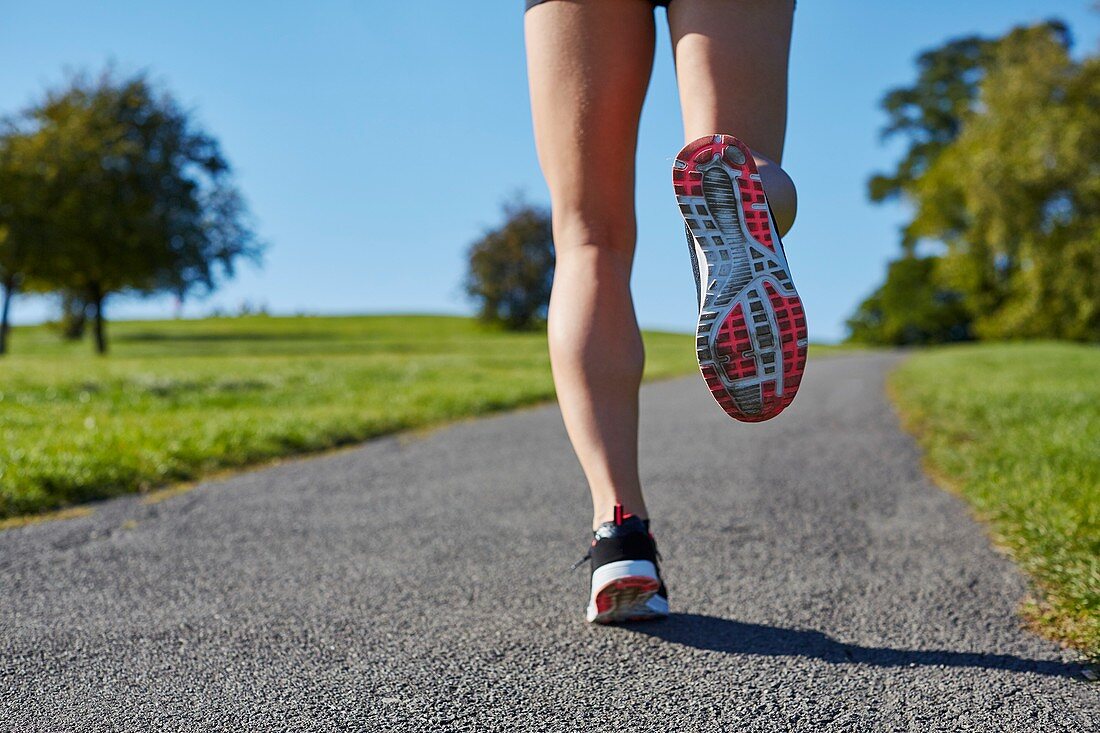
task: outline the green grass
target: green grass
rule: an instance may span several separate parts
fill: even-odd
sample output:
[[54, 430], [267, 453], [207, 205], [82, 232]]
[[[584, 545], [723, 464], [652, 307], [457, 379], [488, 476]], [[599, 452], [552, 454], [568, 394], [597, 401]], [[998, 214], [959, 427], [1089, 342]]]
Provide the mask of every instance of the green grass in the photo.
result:
[[916, 433], [925, 450], [930, 471], [939, 481], [969, 500], [980, 517], [989, 521], [995, 538], [1035, 580], [1036, 596], [1025, 603], [1025, 613], [1041, 631], [1084, 650], [1095, 659], [1100, 659], [1100, 348], [1073, 344], [1035, 343], [957, 346], [918, 352], [905, 362], [891, 377], [891, 389], [908, 426]]
[[[89, 343], [66, 343], [48, 327], [15, 328], [10, 355], [0, 359], [0, 519], [18, 517], [201, 477], [215, 471], [362, 441], [377, 436], [551, 399], [554, 395], [544, 333], [509, 333], [466, 318], [423, 316], [371, 316], [363, 317], [259, 317], [113, 323], [109, 329], [111, 352], [107, 357], [94, 357]], [[696, 372], [691, 335], [646, 332], [648, 379]], [[846, 348], [814, 345], [815, 356]]]
[[[160, 322], [122, 322], [110, 325], [111, 355], [95, 358], [88, 343], [67, 344], [45, 326], [14, 330], [10, 355], [0, 360], [0, 517], [12, 517], [193, 479], [215, 470], [339, 446], [396, 431], [546, 400], [554, 395], [543, 333], [506, 333], [462, 317], [396, 316], [392, 317], [288, 318], [259, 317]], [[690, 335], [647, 332], [648, 379], [695, 371]]]

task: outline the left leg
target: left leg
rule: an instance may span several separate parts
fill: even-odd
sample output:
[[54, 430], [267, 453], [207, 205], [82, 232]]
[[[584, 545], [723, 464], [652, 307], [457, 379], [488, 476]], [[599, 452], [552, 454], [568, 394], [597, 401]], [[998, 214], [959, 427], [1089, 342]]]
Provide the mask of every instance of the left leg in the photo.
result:
[[545, 2], [528, 10], [525, 17], [529, 78], [536, 145], [551, 197], [556, 264], [548, 316], [548, 335], [553, 376], [567, 432], [589, 483], [593, 504], [593, 529], [612, 518], [616, 504], [643, 518], [648, 517], [638, 473], [638, 392], [643, 370], [644, 353], [629, 286], [636, 236], [634, 201], [635, 154], [638, 123], [651, 72], [655, 35], [654, 11], [647, 0], [582, 0], [578, 2]]

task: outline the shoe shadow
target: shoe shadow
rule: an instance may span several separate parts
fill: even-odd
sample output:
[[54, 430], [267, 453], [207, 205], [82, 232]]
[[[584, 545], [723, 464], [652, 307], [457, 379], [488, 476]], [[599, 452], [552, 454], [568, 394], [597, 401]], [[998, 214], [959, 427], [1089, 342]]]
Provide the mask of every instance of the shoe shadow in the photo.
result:
[[840, 642], [819, 631], [794, 629], [742, 622], [699, 614], [672, 613], [666, 620], [633, 624], [622, 627], [633, 632], [698, 649], [725, 653], [774, 657], [794, 656], [819, 659], [833, 664], [865, 664], [881, 667], [948, 666], [1024, 672], [1063, 677], [1080, 676], [1086, 665], [1025, 658], [1012, 655], [940, 650], [910, 650], [881, 647], [868, 647]]

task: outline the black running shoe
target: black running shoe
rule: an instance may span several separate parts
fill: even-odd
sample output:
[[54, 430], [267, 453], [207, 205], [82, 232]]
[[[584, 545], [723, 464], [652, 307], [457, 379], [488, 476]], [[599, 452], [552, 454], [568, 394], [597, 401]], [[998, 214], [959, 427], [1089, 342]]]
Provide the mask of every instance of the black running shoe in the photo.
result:
[[662, 618], [668, 615], [668, 594], [660, 574], [659, 557], [654, 540], [649, 531], [649, 522], [632, 515], [623, 515], [621, 504], [615, 507], [615, 520], [601, 524], [595, 532], [589, 552], [574, 568], [586, 561], [591, 561], [591, 592], [586, 614], [587, 622], [607, 624]]

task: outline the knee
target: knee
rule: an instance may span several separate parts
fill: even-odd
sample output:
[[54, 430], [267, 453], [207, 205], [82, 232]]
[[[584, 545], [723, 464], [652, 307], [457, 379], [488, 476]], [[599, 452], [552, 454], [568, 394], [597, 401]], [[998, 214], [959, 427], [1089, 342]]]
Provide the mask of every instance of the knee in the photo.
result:
[[602, 206], [597, 202], [589, 205], [557, 206], [553, 209], [553, 232], [555, 249], [559, 259], [581, 258], [624, 262], [628, 265], [632, 261], [636, 237], [636, 226], [633, 209], [623, 211], [620, 207]]

